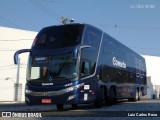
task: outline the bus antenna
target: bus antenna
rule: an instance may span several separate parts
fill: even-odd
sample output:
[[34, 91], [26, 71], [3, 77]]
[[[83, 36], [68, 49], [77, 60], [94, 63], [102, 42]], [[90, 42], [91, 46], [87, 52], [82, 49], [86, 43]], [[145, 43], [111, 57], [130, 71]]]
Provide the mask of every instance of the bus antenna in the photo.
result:
[[74, 19], [73, 18], [69, 19], [64, 17], [63, 15], [61, 18], [62, 24], [67, 24], [67, 21], [69, 23], [73, 23], [74, 21]]

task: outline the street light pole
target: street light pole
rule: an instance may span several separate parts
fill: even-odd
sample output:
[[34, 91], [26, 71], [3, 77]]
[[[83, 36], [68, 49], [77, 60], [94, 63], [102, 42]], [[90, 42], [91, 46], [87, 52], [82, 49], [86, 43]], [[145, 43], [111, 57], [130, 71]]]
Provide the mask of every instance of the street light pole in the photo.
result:
[[12, 78], [8, 77], [4, 79], [7, 80], [11, 80], [14, 84], [14, 91], [15, 89], [14, 94], [14, 101], [17, 101], [17, 91], [18, 93], [17, 89], [17, 85]]
[[18, 95], [19, 91], [18, 93], [19, 85], [19, 79], [20, 65], [20, 58], [18, 58], [17, 72], [17, 76], [15, 86], [15, 101], [18, 101]]
[[17, 73], [16, 84], [19, 84], [19, 78], [20, 66], [20, 58], [18, 58], [18, 62], [17, 69]]
[[18, 58], [17, 72], [16, 82], [15, 83], [13, 79], [9, 77], [5, 78], [5, 80], [9, 80], [9, 79], [14, 82], [15, 95], [14, 96], [14, 101], [18, 101], [18, 95], [19, 91], [18, 93], [19, 88], [21, 88], [21, 84], [19, 84], [19, 79], [20, 65], [20, 58]]

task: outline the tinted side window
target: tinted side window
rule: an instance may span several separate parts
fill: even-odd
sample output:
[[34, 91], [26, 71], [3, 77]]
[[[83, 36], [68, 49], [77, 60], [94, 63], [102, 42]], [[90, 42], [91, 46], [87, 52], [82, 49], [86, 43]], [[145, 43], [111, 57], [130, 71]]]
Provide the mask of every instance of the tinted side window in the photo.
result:
[[85, 31], [84, 37], [83, 44], [86, 44], [94, 47], [99, 48], [100, 43], [102, 34], [102, 32], [96, 29], [91, 27], [87, 27]]
[[95, 56], [96, 52], [95, 54], [96, 51], [94, 50], [90, 50], [89, 48], [87, 49], [82, 49], [81, 54], [81, 68], [80, 66], [81, 75], [82, 79], [84, 77], [86, 77], [93, 74], [95, 70], [96, 63], [97, 57]]
[[93, 74], [95, 69], [95, 63], [94, 62], [82, 60], [81, 65], [81, 75], [82, 79], [84, 77], [86, 77]]

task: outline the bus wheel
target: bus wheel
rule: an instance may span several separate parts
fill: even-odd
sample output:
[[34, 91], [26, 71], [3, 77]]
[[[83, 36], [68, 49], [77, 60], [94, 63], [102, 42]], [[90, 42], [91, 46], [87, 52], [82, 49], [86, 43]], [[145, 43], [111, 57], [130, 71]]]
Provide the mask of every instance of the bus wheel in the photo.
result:
[[77, 108], [77, 104], [72, 104], [72, 108]]
[[101, 89], [100, 87], [97, 94], [97, 98], [95, 104], [96, 108], [101, 108], [102, 107], [104, 95], [102, 87]]
[[29, 106], [32, 106], [32, 103], [28, 101], [25, 101], [25, 104]]
[[57, 110], [63, 110], [63, 104], [57, 104]]
[[133, 99], [130, 100], [136, 102], [137, 102], [139, 97], [139, 93], [137, 88], [136, 91], [135, 95]]
[[142, 90], [140, 89], [138, 93], [138, 101], [141, 101], [142, 95]]
[[111, 87], [109, 91], [109, 96], [105, 95], [105, 101], [108, 106], [110, 106], [114, 103], [115, 99], [115, 93], [113, 87]]
[[32, 106], [34, 104], [27, 98], [25, 98], [25, 104], [29, 106]]

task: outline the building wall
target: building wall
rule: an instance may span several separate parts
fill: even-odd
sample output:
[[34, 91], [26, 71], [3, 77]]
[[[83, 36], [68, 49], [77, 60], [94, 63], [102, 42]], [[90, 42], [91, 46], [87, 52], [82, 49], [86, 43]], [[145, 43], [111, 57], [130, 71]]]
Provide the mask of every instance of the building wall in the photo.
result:
[[144, 57], [146, 61], [147, 75], [147, 83], [148, 87], [147, 94], [145, 97], [146, 98], [151, 98], [151, 99], [155, 98], [159, 98], [160, 90], [160, 57], [156, 56], [143, 55], [143, 57]]
[[[17, 74], [17, 65], [14, 65], [13, 58], [13, 56], [16, 50], [27, 48], [30, 48], [33, 41], [37, 33], [37, 32], [23, 30], [10, 28], [2, 27], [0, 27], [0, 56], [1, 54], [0, 63], [0, 101], [14, 101], [14, 83], [16, 82]], [[22, 84], [21, 101], [24, 101], [24, 89], [26, 74], [26, 67], [28, 56], [28, 54], [23, 54], [21, 55], [20, 56], [20, 70], [19, 83], [21, 83]], [[9, 79], [6, 79], [7, 78]]]

